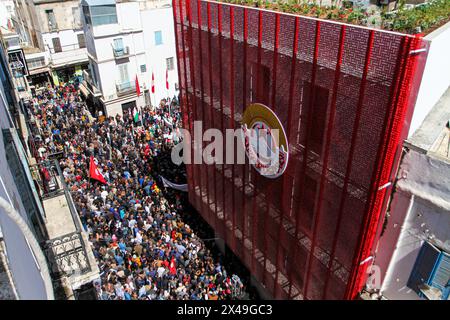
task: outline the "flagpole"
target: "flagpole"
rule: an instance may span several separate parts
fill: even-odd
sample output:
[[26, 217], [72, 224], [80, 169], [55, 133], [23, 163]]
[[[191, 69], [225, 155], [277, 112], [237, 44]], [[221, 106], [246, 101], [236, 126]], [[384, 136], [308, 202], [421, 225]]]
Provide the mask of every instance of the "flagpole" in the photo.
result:
[[87, 189], [89, 190], [90, 186], [91, 172], [91, 166], [92, 158], [90, 158], [89, 163], [89, 168], [88, 181], [88, 185]]

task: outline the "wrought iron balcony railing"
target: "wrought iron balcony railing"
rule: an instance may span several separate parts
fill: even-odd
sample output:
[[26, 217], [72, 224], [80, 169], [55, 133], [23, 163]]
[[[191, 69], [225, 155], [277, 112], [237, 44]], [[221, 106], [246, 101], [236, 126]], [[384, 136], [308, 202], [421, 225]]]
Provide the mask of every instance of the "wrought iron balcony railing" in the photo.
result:
[[123, 47], [119, 47], [121, 48], [113, 47], [113, 53], [115, 58], [122, 58], [128, 56], [129, 56], [130, 52], [129, 47], [127, 46]]
[[116, 87], [117, 95], [122, 95], [130, 93], [134, 91], [135, 91], [135, 86], [133, 82], [131, 81], [128, 81], [124, 82], [120, 82], [116, 83]]

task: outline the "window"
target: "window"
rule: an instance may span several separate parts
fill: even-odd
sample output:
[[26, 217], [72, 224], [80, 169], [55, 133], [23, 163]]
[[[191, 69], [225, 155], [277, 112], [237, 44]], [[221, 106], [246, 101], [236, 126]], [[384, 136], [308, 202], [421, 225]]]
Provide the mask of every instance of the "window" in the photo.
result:
[[33, 69], [45, 66], [45, 58], [43, 57], [37, 57], [39, 58], [35, 58], [27, 59], [27, 64], [29, 69]]
[[80, 16], [80, 12], [79, 7], [72, 7], [73, 26], [73, 27], [77, 28], [81, 26]]
[[427, 287], [438, 289], [441, 293], [440, 298], [442, 300], [449, 300], [450, 284], [450, 255], [428, 242], [424, 242], [419, 252], [412, 271], [407, 283], [407, 286], [415, 291], [420, 296], [430, 299], [427, 293]]
[[82, 7], [84, 19], [86, 24], [89, 25], [93, 24], [92, 23], [91, 18], [89, 7], [90, 6], [84, 6]]
[[175, 58], [171, 57], [166, 59], [167, 69], [168, 70], [170, 71], [174, 69], [174, 59]]
[[113, 44], [114, 50], [116, 54], [123, 55], [124, 51], [123, 39], [122, 38], [118, 38], [113, 40]]
[[102, 5], [100, 6], [94, 6], [90, 7], [90, 16], [92, 20], [92, 25], [95, 26], [111, 24], [115, 24], [118, 20], [117, 19], [116, 6], [114, 5]]
[[144, 64], [140, 66], [141, 73], [145, 73], [147, 70], [146, 69], [146, 65]]
[[55, 16], [53, 10], [45, 10], [45, 12], [47, 16], [48, 26], [50, 31], [56, 30], [57, 29], [57, 25]]
[[79, 44], [79, 48], [86, 48], [86, 46], [84, 34], [77, 34], [78, 44]]
[[57, 36], [57, 38], [53, 38], [52, 40], [54, 53], [58, 52], [62, 52], [62, 48], [61, 45], [60, 40]]
[[20, 45], [19, 40], [19, 38], [12, 38], [8, 39], [5, 39], [5, 40], [7, 47], [8, 48], [16, 46], [19, 46]]
[[123, 84], [128, 83], [129, 81], [128, 70], [128, 66], [125, 62], [124, 64], [119, 64], [118, 67], [119, 71], [119, 75], [120, 83]]
[[155, 38], [155, 45], [162, 45], [163, 41], [162, 40], [162, 31], [156, 31], [154, 32]]
[[97, 69], [98, 71], [98, 67], [94, 61], [90, 59], [90, 62], [89, 67], [90, 73], [92, 77], [92, 79], [94, 83], [94, 85], [98, 87], [98, 79], [99, 81], [97, 74], [98, 74]]

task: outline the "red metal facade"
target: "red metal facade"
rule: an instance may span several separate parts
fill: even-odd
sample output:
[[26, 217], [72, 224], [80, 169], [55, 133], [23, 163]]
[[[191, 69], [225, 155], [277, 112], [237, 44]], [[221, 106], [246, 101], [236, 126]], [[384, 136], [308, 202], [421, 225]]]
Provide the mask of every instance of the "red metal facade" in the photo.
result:
[[256, 277], [276, 299], [353, 299], [365, 281], [365, 269], [370, 262], [360, 264], [373, 254], [375, 238], [379, 229], [390, 188], [378, 189], [392, 178], [409, 106], [413, 103], [410, 93], [417, 66], [417, 55], [409, 53], [423, 45], [421, 38], [252, 8], [207, 1], [174, 0], [173, 7], [175, 20], [181, 101], [184, 112], [184, 126], [193, 132], [193, 121], [203, 121], [203, 130], [210, 128], [226, 129], [239, 127], [242, 114], [249, 102], [258, 102], [267, 105], [278, 115], [287, 133], [290, 153], [287, 171], [278, 179], [268, 179], [260, 175], [249, 165], [187, 165], [190, 201]]

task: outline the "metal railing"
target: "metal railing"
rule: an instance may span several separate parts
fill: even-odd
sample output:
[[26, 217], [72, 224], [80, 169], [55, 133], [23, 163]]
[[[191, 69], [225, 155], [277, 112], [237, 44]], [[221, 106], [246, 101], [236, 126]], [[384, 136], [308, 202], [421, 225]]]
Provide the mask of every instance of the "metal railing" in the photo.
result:
[[125, 82], [120, 82], [116, 83], [116, 90], [118, 95], [121, 95], [133, 92], [135, 89], [134, 83], [132, 81], [129, 81]]
[[77, 231], [47, 241], [44, 245], [44, 250], [50, 263], [50, 269], [53, 276], [57, 277], [77, 275], [82, 275], [91, 271], [91, 268], [87, 254], [86, 248], [81, 233]]
[[71, 194], [65, 181], [57, 159], [43, 161], [30, 167], [34, 178], [40, 188], [41, 196], [42, 201], [64, 194], [72, 219], [76, 231], [57, 237], [47, 240], [43, 245], [51, 267], [52, 274], [57, 277], [61, 276], [84, 275], [92, 270], [89, 261], [85, 242], [82, 235], [83, 229], [82, 225], [79, 219], [77, 210]]
[[77, 50], [81, 49], [85, 49], [87, 47], [80, 47], [79, 43], [74, 43], [76, 44], [65, 45], [58, 47], [62, 50], [60, 51], [56, 51], [54, 47], [49, 47], [49, 50], [51, 54], [59, 53], [64, 52], [68, 52]]
[[42, 160], [37, 149], [38, 145], [35, 137], [41, 134], [39, 129], [32, 121], [28, 112], [29, 104], [22, 101], [19, 105], [26, 119], [27, 130], [29, 135], [28, 142], [31, 152], [36, 159], [37, 164], [29, 166], [32, 177], [35, 182], [35, 186], [38, 191], [41, 203], [54, 197], [64, 195], [75, 229], [75, 231], [48, 240], [43, 242], [42, 246], [46, 254], [53, 277], [57, 278], [65, 276], [80, 276], [90, 272], [93, 270], [88, 257], [88, 244], [83, 237], [83, 228], [74, 201], [67, 185], [62, 171], [58, 161], [65, 154], [62, 152], [58, 152], [45, 155], [46, 159]]
[[128, 56], [130, 53], [129, 47], [127, 46], [119, 48], [113, 47], [112, 50], [113, 48], [113, 53], [115, 58], [120, 58]]

